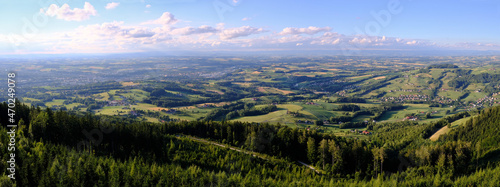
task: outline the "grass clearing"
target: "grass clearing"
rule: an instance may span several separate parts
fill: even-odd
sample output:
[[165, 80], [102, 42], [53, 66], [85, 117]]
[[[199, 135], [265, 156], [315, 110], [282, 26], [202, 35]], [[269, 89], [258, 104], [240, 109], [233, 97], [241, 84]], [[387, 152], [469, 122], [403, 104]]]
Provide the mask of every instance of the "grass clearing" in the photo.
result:
[[135, 86], [139, 85], [139, 83], [129, 82], [121, 82], [122, 86]]
[[455, 121], [451, 123], [451, 127], [454, 128], [465, 124], [466, 122], [467, 121], [471, 119], [471, 118], [475, 116], [471, 116], [469, 117], [463, 118], [459, 120]]
[[33, 98], [26, 97], [22, 97], [22, 101], [25, 102], [30, 103], [36, 101], [41, 101], [41, 100]]
[[404, 104], [407, 108], [403, 110], [395, 111], [391, 111], [385, 112], [383, 116], [379, 119], [382, 122], [393, 122], [402, 121], [405, 116], [412, 113], [417, 114], [423, 114], [429, 112], [437, 111], [436, 113], [432, 114], [432, 118], [428, 119], [420, 120], [417, 122], [422, 123], [426, 123], [436, 121], [445, 116], [445, 111], [450, 109], [449, 108], [429, 107], [429, 105], [427, 104]]
[[429, 138], [431, 141], [435, 141], [438, 140], [439, 137], [443, 134], [444, 134], [448, 133], [451, 129], [447, 127], [449, 126], [446, 126], [442, 128], [436, 132]]
[[64, 104], [62, 103], [66, 100], [60, 99], [56, 99], [54, 100], [53, 100], [50, 102], [45, 103], [46, 106], [51, 107], [56, 106], [54, 105], [60, 106]]
[[440, 136], [447, 133], [452, 130], [452, 129], [465, 124], [465, 122], [472, 118], [473, 117], [467, 117], [459, 120], [455, 121], [451, 123], [451, 128], [450, 128], [447, 126], [444, 127], [439, 130], [429, 138], [430, 140], [435, 141], [439, 139], [439, 135]]
[[102, 92], [104, 93], [95, 94], [94, 93], [93, 98], [95, 98], [95, 100], [100, 101], [108, 101], [110, 97], [109, 93], [107, 92]]
[[123, 110], [124, 106], [107, 106], [100, 109], [94, 110], [94, 113], [98, 115], [112, 115], [110, 116], [117, 115], [125, 115], [129, 113], [130, 111], [130, 109], [124, 109]]

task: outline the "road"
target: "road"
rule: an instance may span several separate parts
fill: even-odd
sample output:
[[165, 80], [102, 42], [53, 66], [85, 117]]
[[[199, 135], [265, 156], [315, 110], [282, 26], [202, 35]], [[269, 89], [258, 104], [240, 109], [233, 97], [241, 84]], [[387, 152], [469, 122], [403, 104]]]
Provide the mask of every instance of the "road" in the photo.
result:
[[[226, 148], [229, 147], [229, 149], [247, 154], [249, 154], [255, 157], [257, 157], [261, 159], [268, 160], [268, 159], [259, 155], [255, 154], [255, 152], [247, 151], [237, 148], [221, 144], [211, 141], [190, 136], [182, 135], [182, 136], [198, 142], [206, 143]], [[297, 162], [309, 168], [319, 174], [321, 173], [320, 171], [309, 165], [301, 161], [297, 160]], [[178, 136], [177, 138], [179, 138]]]

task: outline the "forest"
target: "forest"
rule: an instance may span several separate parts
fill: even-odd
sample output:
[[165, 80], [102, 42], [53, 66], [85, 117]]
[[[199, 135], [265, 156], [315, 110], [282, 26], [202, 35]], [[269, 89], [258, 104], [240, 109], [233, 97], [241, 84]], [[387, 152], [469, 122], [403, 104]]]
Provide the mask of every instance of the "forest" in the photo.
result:
[[[19, 122], [16, 134], [16, 180], [8, 178], [6, 159], [9, 158], [6, 144], [1, 144], [2, 161], [0, 166], [3, 172], [0, 186], [180, 186], [184, 185], [193, 186], [215, 185], [220, 186], [248, 185], [255, 186], [359, 186], [494, 186], [500, 183], [498, 153], [500, 149], [498, 123], [500, 116], [500, 107], [482, 110], [479, 115], [468, 120], [464, 126], [452, 131], [435, 142], [430, 142], [427, 138], [429, 129], [434, 132], [435, 127], [443, 127], [455, 120], [467, 116], [463, 114], [427, 124], [406, 121], [393, 123], [379, 123], [368, 126], [375, 133], [367, 140], [352, 139], [306, 129], [292, 128], [279, 124], [231, 122], [223, 121], [186, 121], [157, 123], [141, 122], [108, 116], [82, 115], [60, 110], [44, 109], [17, 103], [15, 119]], [[1, 142], [8, 142], [7, 128], [2, 125], [0, 136]], [[191, 137], [196, 137], [208, 142], [215, 142], [226, 147], [195, 141]], [[253, 152], [256, 156], [233, 150], [227, 147]], [[6, 112], [9, 108], [4, 102], [0, 107], [0, 112]], [[298, 163], [304, 162], [314, 167], [317, 172]], [[7, 124], [7, 120], [2, 117], [0, 124]]]

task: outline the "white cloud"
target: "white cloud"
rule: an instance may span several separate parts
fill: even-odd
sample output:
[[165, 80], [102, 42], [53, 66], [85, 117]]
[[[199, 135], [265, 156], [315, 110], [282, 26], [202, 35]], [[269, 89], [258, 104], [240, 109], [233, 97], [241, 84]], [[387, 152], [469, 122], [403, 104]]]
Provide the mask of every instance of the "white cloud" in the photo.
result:
[[152, 6], [149, 4], [144, 7], [149, 8]]
[[91, 4], [87, 2], [85, 2], [84, 7], [83, 9], [77, 8], [71, 9], [69, 5], [65, 4], [60, 7], [59, 6], [55, 4], [51, 4], [48, 9], [40, 9], [40, 12], [52, 17], [57, 17], [55, 18], [60, 19], [68, 21], [81, 21], [86, 20], [90, 18], [90, 16], [94, 16], [97, 15], [97, 12]]
[[417, 44], [417, 41], [415, 40], [411, 41], [406, 42], [407, 45], [413, 45]]
[[337, 33], [331, 32], [325, 32], [323, 35], [315, 38], [311, 41], [311, 44], [326, 45], [335, 45], [341, 43], [344, 37], [346, 36]]
[[283, 29], [282, 32], [278, 33], [281, 35], [291, 35], [302, 34], [306, 34], [313, 35], [320, 32], [327, 32], [331, 30], [331, 28], [329, 27], [324, 27], [322, 28], [311, 26], [307, 28], [298, 28], [288, 27]]
[[306, 37], [298, 35], [293, 35], [291, 36], [286, 36], [274, 39], [270, 39], [271, 42], [274, 43], [307, 43], [310, 39], [310, 37]]
[[247, 17], [243, 18], [242, 17], [242, 21], [247, 21], [252, 19], [248, 17]]
[[242, 26], [242, 27], [226, 29], [223, 30], [220, 34], [221, 39], [231, 39], [235, 38], [248, 36], [254, 34], [265, 32], [265, 30], [261, 28], [257, 28], [249, 26]]
[[117, 7], [117, 5], [118, 7], [120, 3], [114, 2], [110, 2], [112, 3], [108, 3], [105, 7], [105, 9], [113, 9]]
[[[34, 39], [25, 41], [25, 46], [36, 46], [48, 52], [65, 53], [79, 52], [83, 53], [94, 52], [124, 52], [172, 49], [178, 50], [217, 49], [225, 49], [232, 50], [240, 48], [246, 48], [250, 50], [275, 49], [296, 49], [300, 48], [309, 49], [340, 49], [344, 47], [357, 50], [370, 49], [416, 49], [426, 47], [438, 47], [480, 49], [500, 48], [500, 45], [472, 43], [448, 46], [439, 46], [428, 41], [415, 39], [405, 39], [383, 36], [345, 35], [334, 32], [328, 27], [314, 27], [298, 28], [288, 27], [279, 32], [267, 33], [266, 29], [247, 26], [232, 28], [225, 28], [225, 23], [219, 23], [215, 25], [191, 25], [180, 27], [171, 26], [178, 21], [170, 12], [165, 12], [158, 19], [147, 21], [138, 25], [127, 25], [123, 22], [118, 21], [81, 26], [71, 31], [59, 33], [42, 34]], [[94, 10], [88, 2], [83, 9], [70, 9], [67, 4], [60, 7], [52, 5], [44, 13], [56, 16], [66, 16], [58, 19], [75, 20], [83, 20], [82, 14], [86, 9], [89, 18], [88, 10]], [[0, 34], [0, 43], [10, 43], [5, 39]], [[192, 22], [182, 21], [187, 24]], [[77, 19], [77, 14], [81, 16]], [[147, 26], [143, 24], [152, 24]]]
[[172, 34], [187, 35], [199, 34], [208, 33], [214, 33], [218, 32], [218, 29], [215, 28], [210, 26], [204, 25], [197, 28], [189, 27], [187, 27], [175, 29], [172, 31]]
[[124, 52], [141, 50], [148, 47], [171, 39], [171, 36], [165, 33], [157, 33], [150, 28], [137, 26], [123, 26], [124, 22], [119, 22], [115, 21], [113, 22], [109, 22], [78, 27], [78, 28], [72, 31], [68, 32], [53, 34], [49, 37], [52, 37], [50, 46], [58, 49], [56, 50], [69, 50], [86, 52], [93, 51], [101, 52], [106, 51], [113, 52], [120, 51]]
[[151, 24], [166, 25], [170, 25], [174, 24], [179, 20], [175, 19], [174, 15], [169, 12], [164, 12], [161, 17], [155, 20], [151, 20], [141, 23], [144, 24]]

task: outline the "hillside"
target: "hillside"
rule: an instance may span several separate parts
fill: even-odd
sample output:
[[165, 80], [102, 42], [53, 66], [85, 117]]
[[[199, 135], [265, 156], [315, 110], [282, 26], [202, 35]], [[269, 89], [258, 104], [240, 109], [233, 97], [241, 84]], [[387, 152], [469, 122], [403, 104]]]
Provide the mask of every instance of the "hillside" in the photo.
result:
[[480, 115], [472, 118], [465, 122], [465, 125], [463, 125], [450, 132], [450, 133], [442, 137], [442, 141], [466, 141], [471, 143], [474, 147], [477, 152], [476, 158], [482, 160], [488, 161], [488, 159], [493, 159], [498, 160], [498, 157], [500, 154], [500, 107], [487, 108], [489, 109], [482, 110]]
[[[278, 125], [232, 122], [208, 122], [204, 121], [186, 122], [153, 123], [128, 121], [114, 117], [87, 115], [82, 116], [62, 111], [23, 106], [18, 103], [16, 118], [20, 123], [16, 133], [17, 140], [16, 161], [16, 186], [58, 185], [85, 186], [124, 186], [179, 185], [198, 186], [211, 185], [230, 186], [237, 185], [266, 186], [284, 186], [308, 184], [310, 186], [374, 186], [394, 184], [405, 186], [418, 186], [485, 185], [498, 184], [500, 177], [494, 173], [500, 171], [497, 161], [492, 161], [488, 165], [476, 166], [475, 159], [479, 153], [473, 144], [479, 137], [474, 129], [465, 134], [463, 129], [452, 130], [447, 138], [434, 143], [426, 138], [428, 129], [432, 129], [440, 124], [421, 124], [414, 122], [383, 123], [370, 127], [374, 134], [368, 141], [337, 137], [332, 134]], [[481, 112], [477, 119], [499, 119], [498, 107]], [[2, 186], [12, 185], [7, 165], [0, 165], [3, 171]], [[485, 129], [496, 122], [491, 120], [475, 124], [474, 119], [469, 123], [477, 125], [473, 128]], [[9, 158], [6, 144], [1, 144], [2, 164]], [[0, 138], [4, 143], [8, 141], [7, 128], [2, 126]], [[482, 150], [498, 150], [498, 144], [482, 144]], [[307, 164], [319, 170], [319, 175], [310, 168], [301, 164]], [[1, 104], [0, 111], [4, 111], [8, 108], [6, 104]], [[2, 118], [1, 123], [6, 125], [6, 119]], [[256, 158], [247, 152], [254, 152]], [[190, 135], [189, 139], [183, 135]], [[488, 154], [497, 154], [492, 151]]]
[[[16, 98], [25, 104], [84, 114], [89, 113], [100, 116], [111, 116], [143, 122], [198, 121], [203, 120], [279, 124], [294, 128], [311, 129], [348, 138], [368, 139], [367, 134], [352, 133], [353, 130], [363, 131], [375, 123], [394, 123], [409, 120], [424, 124], [435, 123], [443, 118], [465, 112], [477, 113], [478, 110], [498, 105], [500, 96], [500, 66], [496, 61], [497, 57], [414, 57], [404, 58], [382, 57], [378, 58], [364, 57], [329, 56], [304, 58], [290, 57], [271, 58], [267, 57], [243, 57], [237, 60], [229, 57], [213, 58], [209, 57], [199, 58], [194, 57], [178, 58], [161, 57], [155, 60], [140, 58], [126, 64], [121, 64], [118, 58], [108, 58], [110, 63], [80, 59], [84, 64], [75, 63], [70, 66], [59, 62], [37, 62], [38, 66], [32, 66], [28, 63], [19, 65], [26, 73], [18, 79], [24, 83], [23, 90], [16, 93]], [[156, 68], [157, 76], [148, 75], [148, 78], [140, 78], [143, 72], [130, 72], [130, 78], [123, 77], [119, 72], [142, 68], [146, 65], [152, 67], [176, 66], [176, 68]], [[48, 74], [44, 71], [50, 67], [51, 73], [72, 74], [61, 82], [47, 81], [34, 84], [30, 80], [43, 80]], [[97, 75], [100, 81], [90, 82], [80, 80], [81, 77], [93, 77]], [[92, 73], [85, 71], [75, 73], [74, 69], [88, 70], [88, 65], [94, 67]], [[207, 62], [206, 66], [199, 66], [199, 60]], [[1, 95], [0, 101], [6, 100], [5, 95]], [[0, 85], [0, 91], [7, 89]]]

